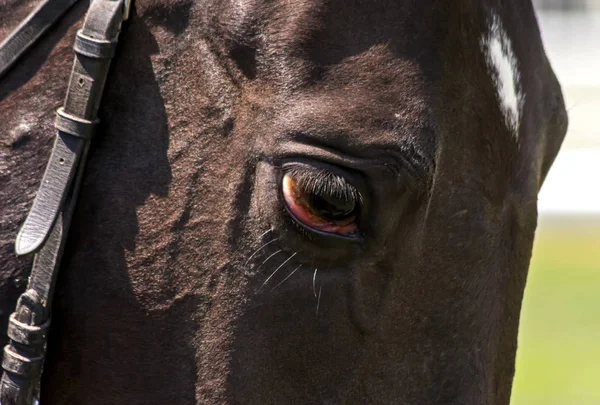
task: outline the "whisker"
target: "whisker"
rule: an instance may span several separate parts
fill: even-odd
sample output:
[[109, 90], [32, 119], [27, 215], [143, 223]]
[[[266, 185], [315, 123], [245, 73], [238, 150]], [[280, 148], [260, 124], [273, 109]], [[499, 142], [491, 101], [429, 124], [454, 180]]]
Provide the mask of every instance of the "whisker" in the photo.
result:
[[279, 253], [283, 252], [281, 251], [283, 250], [279, 249], [264, 260], [261, 264], [256, 270], [257, 271], [268, 261], [273, 257]]
[[287, 277], [273, 288], [273, 290], [274, 290], [284, 283], [286, 281], [301, 267], [302, 267], [302, 264], [301, 264], [295, 268]]
[[266, 231], [257, 238], [260, 239], [270, 232], [272, 232], [272, 229], [270, 229]]
[[319, 293], [318, 296], [317, 301], [316, 316], [318, 316], [320, 303], [322, 288], [322, 284], [319, 289]]
[[274, 242], [278, 240], [280, 238], [276, 238], [266, 243], [257, 249], [248, 259], [245, 263], [244, 265], [247, 265], [253, 257], [257, 254], [263, 249], [267, 246]]
[[278, 266], [272, 274], [267, 278], [259, 289], [259, 291], [263, 288], [276, 273], [287, 263], [295, 256], [297, 255], [297, 252], [291, 255], [291, 256]]
[[582, 104], [582, 100], [577, 100], [579, 101], [575, 101], [574, 103], [567, 107], [566, 105], [565, 107], [567, 113], [570, 113], [572, 109], [581, 104]]
[[315, 271], [313, 277], [313, 284], [312, 282], [313, 288], [313, 293], [315, 297], [316, 298], [317, 298], [316, 289], [316, 277], [318, 268], [315, 268]]

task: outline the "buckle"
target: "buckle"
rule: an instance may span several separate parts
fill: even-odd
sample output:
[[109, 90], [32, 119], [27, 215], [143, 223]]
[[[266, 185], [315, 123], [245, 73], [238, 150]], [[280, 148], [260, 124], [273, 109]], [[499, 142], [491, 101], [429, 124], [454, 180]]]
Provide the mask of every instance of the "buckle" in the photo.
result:
[[123, 21], [127, 20], [129, 17], [129, 15], [132, 3], [133, 0], [124, 0], [123, 7]]

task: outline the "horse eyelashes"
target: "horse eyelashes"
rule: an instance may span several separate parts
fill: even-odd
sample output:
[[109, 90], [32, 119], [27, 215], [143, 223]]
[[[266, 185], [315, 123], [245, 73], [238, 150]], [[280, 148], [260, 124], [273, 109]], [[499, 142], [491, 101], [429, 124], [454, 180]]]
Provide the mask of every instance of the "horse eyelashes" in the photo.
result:
[[293, 177], [297, 183], [305, 192], [316, 195], [323, 196], [330, 196], [343, 199], [354, 202], [358, 204], [362, 202], [362, 197], [358, 190], [343, 177], [333, 173], [323, 170], [309, 167], [302, 167], [295, 167], [288, 170], [287, 174]]

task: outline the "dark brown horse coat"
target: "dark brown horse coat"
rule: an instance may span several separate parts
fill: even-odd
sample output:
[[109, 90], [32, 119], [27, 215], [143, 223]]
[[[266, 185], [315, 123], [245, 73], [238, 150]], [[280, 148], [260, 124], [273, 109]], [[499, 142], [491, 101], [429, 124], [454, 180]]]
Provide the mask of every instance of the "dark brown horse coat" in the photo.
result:
[[[61, 271], [42, 389], [43, 404], [440, 404], [501, 405], [509, 403], [520, 307], [535, 230], [537, 193], [565, 135], [567, 120], [560, 88], [546, 58], [530, 2], [485, 1], [223, 0], [138, 0], [123, 33], [101, 109], [102, 129], [94, 144]], [[72, 42], [85, 10], [80, 3], [0, 83], [0, 330], [24, 286], [31, 260], [14, 258], [12, 242], [36, 191], [53, 138], [53, 110], [62, 103], [72, 60]], [[315, 232], [301, 225], [284, 207], [280, 182], [291, 166], [297, 171], [333, 172], [358, 188], [362, 197], [357, 240]], [[35, 2], [2, 0], [0, 4], [0, 36], [5, 36], [31, 8]]]

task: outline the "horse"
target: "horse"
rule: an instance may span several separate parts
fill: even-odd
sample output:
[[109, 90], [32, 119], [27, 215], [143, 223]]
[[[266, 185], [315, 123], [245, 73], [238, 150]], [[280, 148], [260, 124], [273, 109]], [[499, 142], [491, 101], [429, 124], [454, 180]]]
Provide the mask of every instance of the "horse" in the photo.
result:
[[[100, 106], [100, 125], [91, 145], [56, 284], [40, 397], [41, 404], [453, 404], [504, 405], [509, 404], [521, 304], [537, 221], [537, 196], [569, 125], [560, 87], [546, 56], [531, 2], [414, 0], [135, 0], [123, 26]], [[77, 32], [88, 4], [76, 4], [0, 80], [0, 330], [5, 331], [32, 264], [31, 255], [16, 258], [14, 240], [38, 189], [56, 133], [52, 125], [67, 88]], [[0, 10], [0, 37], [5, 37], [37, 5], [37, 0], [3, 1]]]

